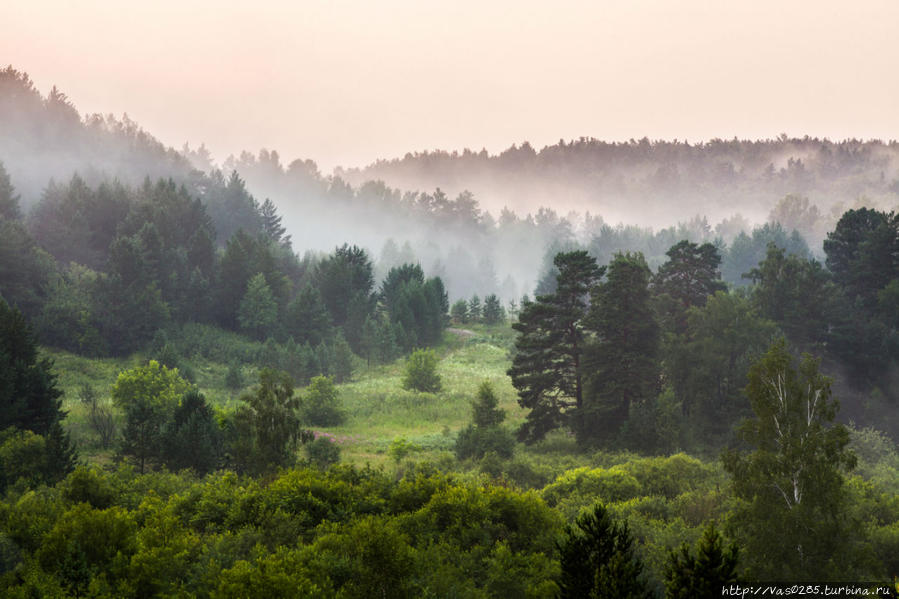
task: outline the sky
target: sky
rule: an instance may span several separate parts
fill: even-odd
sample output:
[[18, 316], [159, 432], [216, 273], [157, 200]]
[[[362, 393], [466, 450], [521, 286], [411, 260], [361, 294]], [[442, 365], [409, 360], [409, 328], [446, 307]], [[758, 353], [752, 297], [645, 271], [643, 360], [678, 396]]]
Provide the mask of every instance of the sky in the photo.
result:
[[584, 136], [614, 141], [645, 137], [653, 139], [769, 138], [780, 135], [899, 139], [899, 3], [895, 0], [709, 0], [614, 0], [570, 1], [492, 0], [244, 1], [0, 0], [0, 62], [28, 72], [43, 94], [56, 84], [82, 113], [127, 114], [168, 146], [205, 143], [218, 162], [243, 150], [276, 149], [285, 164], [298, 158], [315, 160], [326, 174], [335, 166], [352, 167], [425, 149], [498, 151], [526, 140], [536, 147]]

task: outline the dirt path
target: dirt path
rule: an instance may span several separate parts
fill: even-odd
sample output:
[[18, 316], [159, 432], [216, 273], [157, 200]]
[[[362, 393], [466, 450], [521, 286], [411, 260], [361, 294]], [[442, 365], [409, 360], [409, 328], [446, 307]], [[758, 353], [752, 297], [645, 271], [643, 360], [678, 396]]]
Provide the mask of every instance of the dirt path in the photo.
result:
[[462, 338], [468, 338], [474, 336], [475, 332], [471, 330], [455, 328], [447, 328], [446, 331], [450, 333], [454, 334]]

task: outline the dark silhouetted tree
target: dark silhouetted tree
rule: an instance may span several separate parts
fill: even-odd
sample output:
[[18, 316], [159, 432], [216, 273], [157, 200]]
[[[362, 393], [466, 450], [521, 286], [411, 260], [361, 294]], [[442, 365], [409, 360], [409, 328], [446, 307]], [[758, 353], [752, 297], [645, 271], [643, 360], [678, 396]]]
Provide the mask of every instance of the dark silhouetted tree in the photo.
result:
[[574, 524], [566, 527], [564, 540], [558, 545], [561, 565], [560, 598], [567, 599], [593, 598], [598, 599], [648, 599], [653, 596], [642, 577], [643, 565], [634, 552], [633, 541], [626, 523], [617, 523], [602, 504], [597, 503], [592, 510], [578, 517]]
[[556, 254], [554, 264], [558, 270], [556, 290], [552, 295], [540, 296], [533, 303], [523, 299], [518, 321], [511, 326], [518, 332], [512, 366], [508, 372], [519, 395], [519, 404], [530, 411], [519, 432], [519, 439], [529, 443], [542, 439], [549, 431], [568, 424], [570, 416], [582, 408], [583, 394], [581, 359], [584, 348], [584, 326], [582, 320], [586, 316], [588, 294], [604, 272], [584, 250]]

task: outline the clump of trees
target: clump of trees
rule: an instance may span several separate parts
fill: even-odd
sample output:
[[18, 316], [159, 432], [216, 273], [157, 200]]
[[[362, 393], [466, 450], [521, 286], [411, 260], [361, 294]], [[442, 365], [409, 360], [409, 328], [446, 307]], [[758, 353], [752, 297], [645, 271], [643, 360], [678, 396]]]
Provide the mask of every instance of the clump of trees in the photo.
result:
[[450, 311], [451, 318], [457, 324], [482, 323], [490, 325], [500, 324], [506, 322], [507, 312], [497, 294], [490, 294], [485, 297], [482, 305], [479, 295], [475, 295], [468, 301], [461, 299], [452, 304]]

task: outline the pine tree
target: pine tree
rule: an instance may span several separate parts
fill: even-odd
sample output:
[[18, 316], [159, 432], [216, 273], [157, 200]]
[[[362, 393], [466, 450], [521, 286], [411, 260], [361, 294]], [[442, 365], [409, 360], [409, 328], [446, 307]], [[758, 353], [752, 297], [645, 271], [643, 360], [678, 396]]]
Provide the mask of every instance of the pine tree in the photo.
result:
[[519, 432], [519, 438], [527, 443], [542, 439], [547, 432], [569, 423], [571, 415], [582, 409], [583, 393], [581, 360], [584, 347], [584, 327], [582, 321], [587, 312], [587, 296], [604, 272], [584, 250], [556, 254], [554, 262], [558, 270], [556, 292], [550, 295], [540, 296], [533, 302], [523, 299], [518, 321], [512, 325], [518, 333], [512, 367], [507, 371], [519, 395], [519, 404], [530, 411]]

